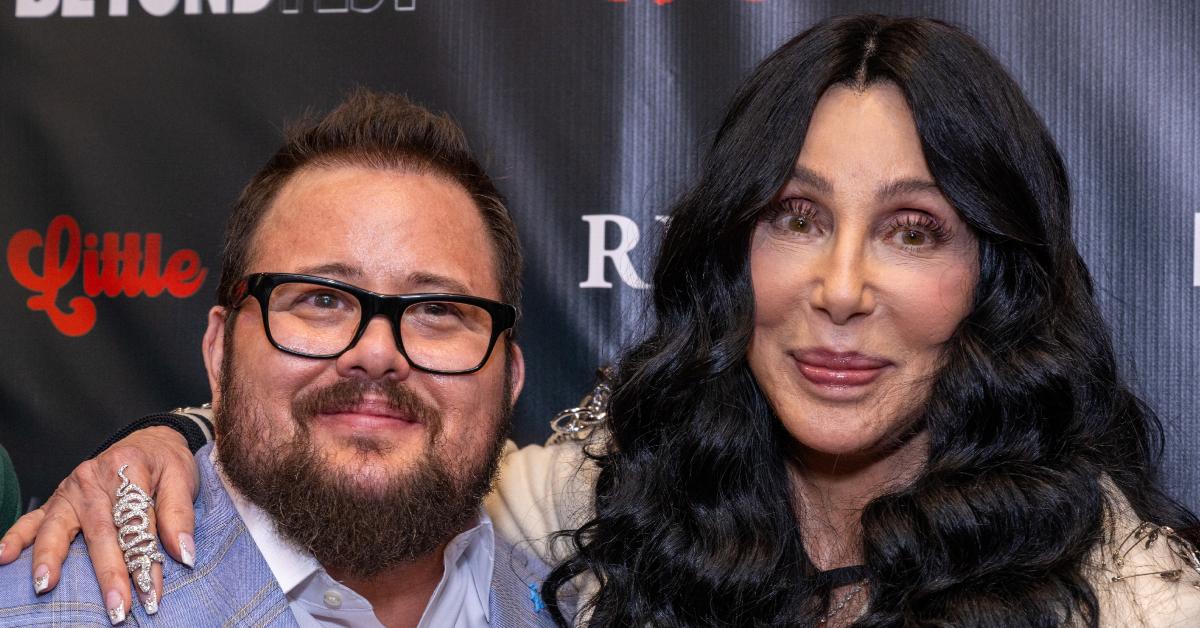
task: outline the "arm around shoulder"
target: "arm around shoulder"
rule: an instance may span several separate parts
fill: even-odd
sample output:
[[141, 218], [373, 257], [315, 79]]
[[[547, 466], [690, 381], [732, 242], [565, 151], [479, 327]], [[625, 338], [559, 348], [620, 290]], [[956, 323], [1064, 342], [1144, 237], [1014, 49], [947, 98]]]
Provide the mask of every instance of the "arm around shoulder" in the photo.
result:
[[562, 560], [561, 542], [555, 544], [553, 534], [558, 531], [575, 529], [592, 517], [594, 506], [594, 491], [597, 468], [584, 451], [590, 441], [571, 441], [543, 446], [531, 445], [519, 449], [510, 441], [506, 446], [495, 488], [485, 499], [485, 506], [498, 535], [514, 545], [527, 546], [549, 565]]

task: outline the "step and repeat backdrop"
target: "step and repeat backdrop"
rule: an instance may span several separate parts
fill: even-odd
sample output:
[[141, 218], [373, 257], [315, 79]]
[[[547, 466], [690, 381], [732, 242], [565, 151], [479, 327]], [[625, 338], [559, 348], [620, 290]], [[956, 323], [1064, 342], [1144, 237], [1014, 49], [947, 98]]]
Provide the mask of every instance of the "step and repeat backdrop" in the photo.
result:
[[26, 498], [45, 498], [64, 475], [110, 433], [136, 416], [209, 398], [199, 350], [207, 310], [214, 301], [222, 226], [236, 193], [279, 144], [282, 127], [307, 111], [327, 109], [355, 86], [401, 92], [436, 110], [448, 111], [462, 124], [515, 211], [528, 257], [522, 341], [528, 361], [528, 383], [518, 405], [514, 438], [523, 443], [543, 440], [553, 413], [574, 404], [589, 387], [595, 369], [641, 329], [651, 255], [670, 202], [689, 180], [735, 86], [767, 52], [825, 16], [862, 11], [939, 17], [967, 27], [1004, 61], [1044, 117], [1066, 157], [1076, 197], [1075, 233], [1094, 274], [1126, 373], [1161, 416], [1168, 436], [1164, 464], [1169, 491], [1194, 509], [1200, 508], [1200, 314], [1200, 12], [1192, 2], [912, 2], [805, 2], [786, 0], [4, 0], [0, 5], [0, 234], [6, 253], [0, 284], [0, 440], [14, 459]]

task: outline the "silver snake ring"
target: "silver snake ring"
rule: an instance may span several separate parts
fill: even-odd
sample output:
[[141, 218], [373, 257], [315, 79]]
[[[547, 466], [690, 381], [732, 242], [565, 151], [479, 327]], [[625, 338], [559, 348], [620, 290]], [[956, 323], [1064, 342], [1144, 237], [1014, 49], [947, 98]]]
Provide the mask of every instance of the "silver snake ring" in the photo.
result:
[[114, 523], [119, 527], [118, 538], [120, 547], [124, 553], [124, 560], [130, 574], [134, 574], [137, 587], [145, 594], [151, 593], [152, 584], [151, 573], [152, 562], [163, 563], [164, 557], [158, 549], [156, 538], [148, 532], [149, 524], [148, 508], [153, 506], [153, 501], [139, 485], [130, 481], [124, 473], [128, 465], [124, 465], [117, 472], [123, 483], [116, 491], [117, 501], [114, 505], [112, 512]]

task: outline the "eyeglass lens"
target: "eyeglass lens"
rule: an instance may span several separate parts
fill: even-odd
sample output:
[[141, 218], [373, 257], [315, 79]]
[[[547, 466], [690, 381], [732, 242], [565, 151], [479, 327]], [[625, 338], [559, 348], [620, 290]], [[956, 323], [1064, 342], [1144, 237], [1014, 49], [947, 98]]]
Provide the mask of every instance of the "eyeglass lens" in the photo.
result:
[[[340, 353], [353, 341], [362, 317], [362, 306], [354, 295], [330, 286], [291, 282], [279, 284], [271, 293], [268, 309], [268, 323], [271, 334], [277, 344], [291, 351], [314, 356], [322, 356]], [[403, 311], [400, 323], [401, 342], [410, 361], [420, 368], [437, 371], [457, 371], [474, 369], [484, 360], [491, 338], [492, 319], [489, 311], [474, 305], [449, 301], [428, 301], [412, 304]]]

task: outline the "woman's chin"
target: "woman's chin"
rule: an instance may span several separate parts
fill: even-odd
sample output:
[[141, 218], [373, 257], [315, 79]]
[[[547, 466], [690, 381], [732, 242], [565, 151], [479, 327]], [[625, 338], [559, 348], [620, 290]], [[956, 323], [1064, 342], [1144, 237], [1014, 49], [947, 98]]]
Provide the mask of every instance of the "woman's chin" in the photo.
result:
[[885, 437], [887, 430], [862, 420], [858, 417], [821, 416], [815, 420], [807, 418], [800, 418], [796, 421], [788, 421], [785, 417], [781, 417], [782, 424], [800, 451], [825, 455], [847, 455], [862, 454], [870, 451]]
[[857, 470], [891, 460], [903, 467], [920, 466], [928, 456], [923, 445], [927, 440], [919, 434], [900, 435], [894, 432], [871, 430], [863, 425], [852, 429], [825, 430], [801, 435], [793, 434], [797, 461], [801, 469], [819, 470], [835, 473], [852, 473]]
[[811, 459], [834, 458], [855, 459], [872, 457], [874, 452], [878, 450], [873, 440], [865, 440], [860, 437], [836, 438], [826, 438], [817, 439], [807, 439], [803, 441], [798, 441], [798, 449], [805, 460]]

